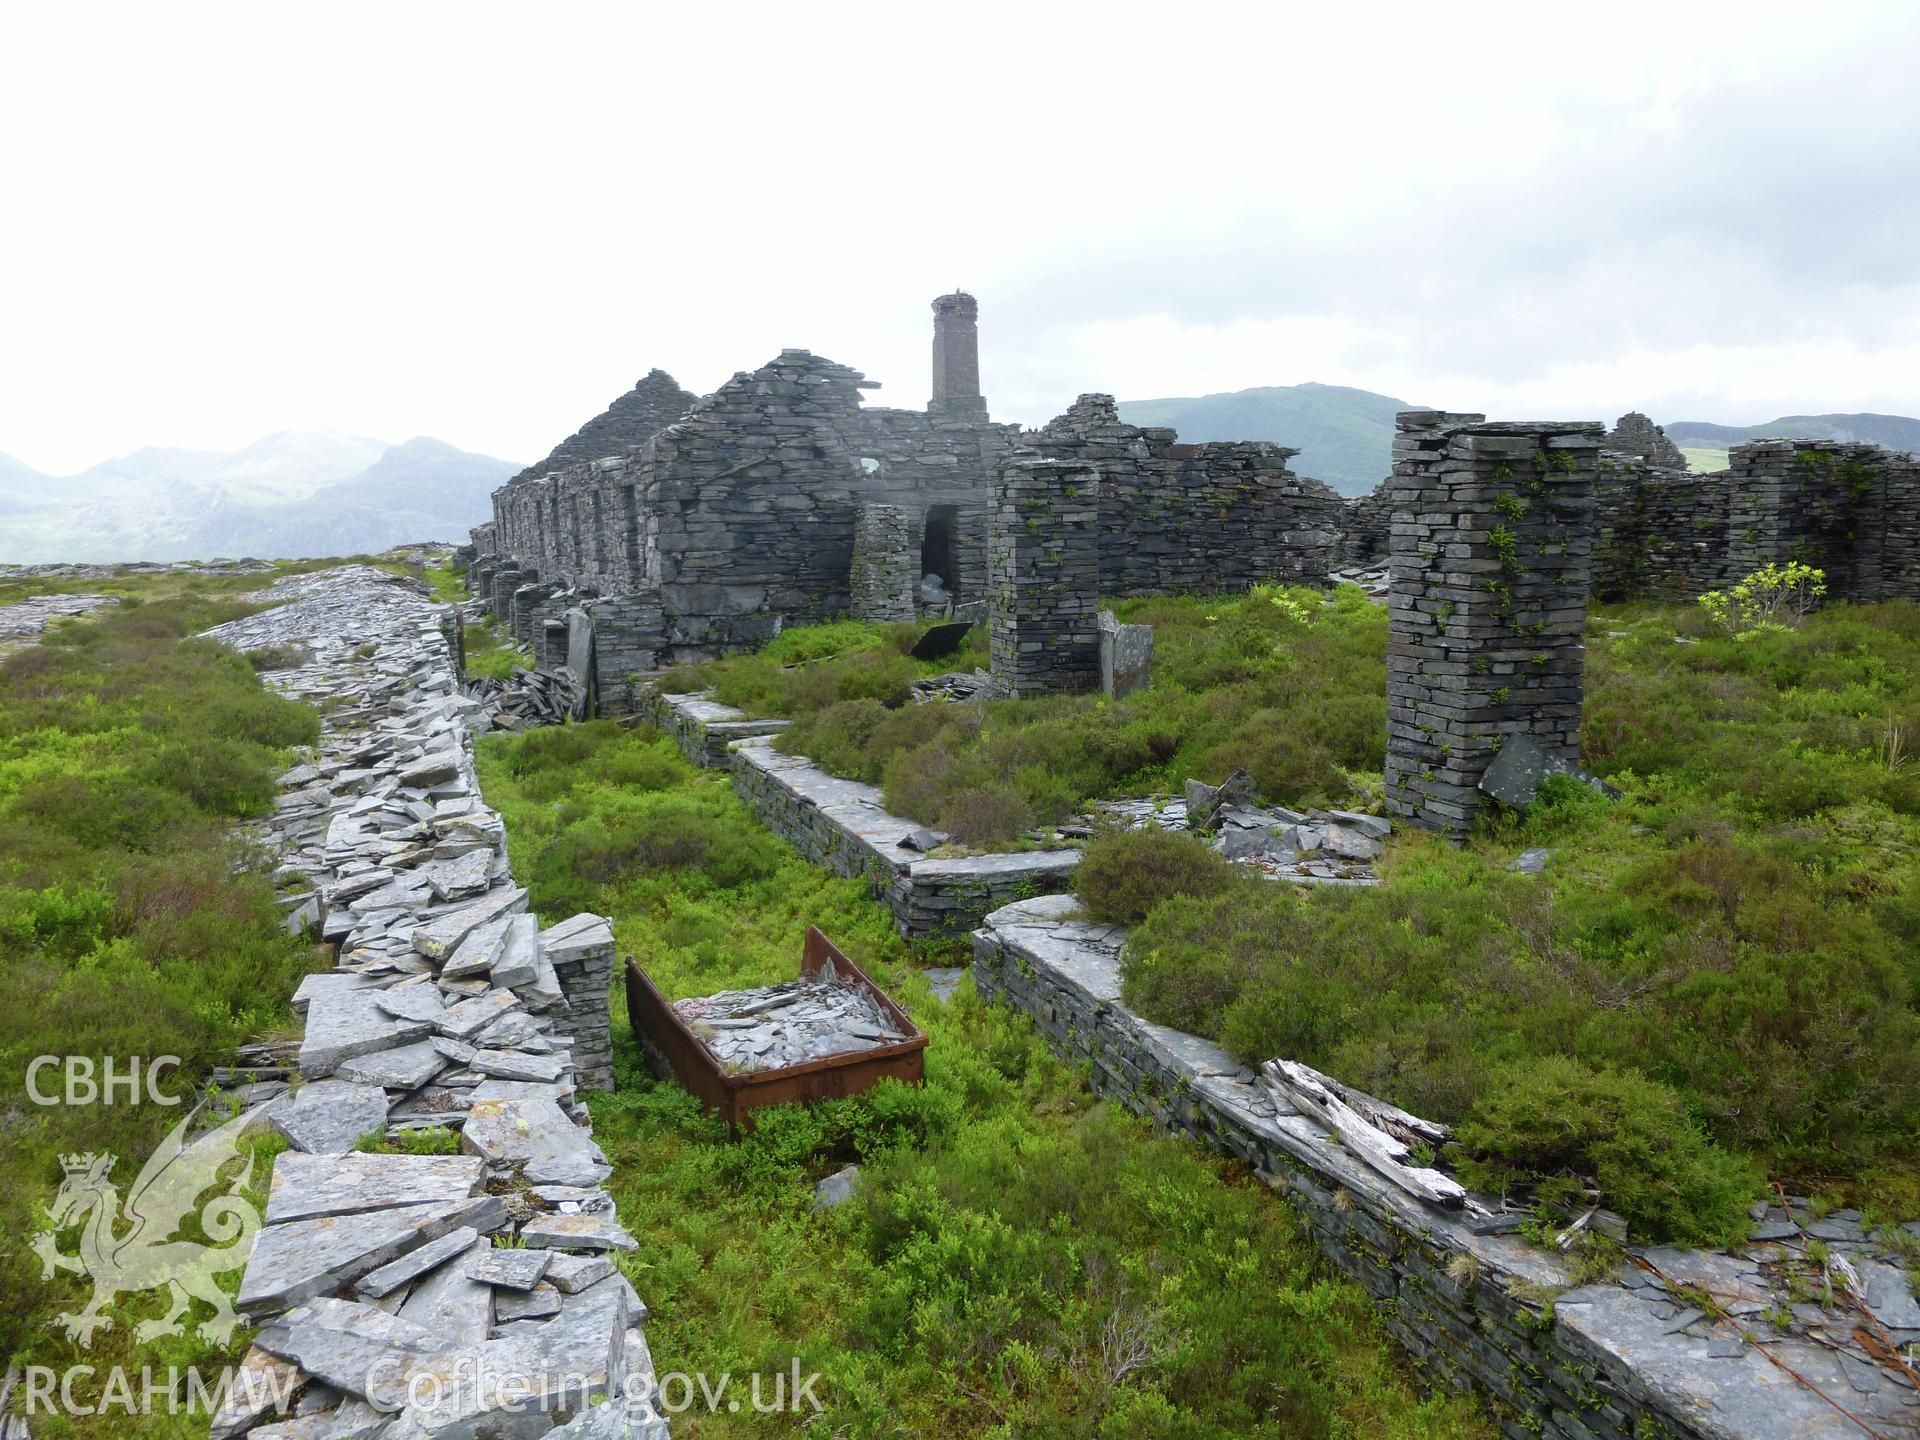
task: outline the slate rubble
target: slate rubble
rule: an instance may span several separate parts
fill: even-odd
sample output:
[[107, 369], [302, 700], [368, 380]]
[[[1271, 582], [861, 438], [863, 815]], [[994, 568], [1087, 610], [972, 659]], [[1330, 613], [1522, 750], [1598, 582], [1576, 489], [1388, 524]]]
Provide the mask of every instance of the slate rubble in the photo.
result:
[[805, 978], [753, 989], [682, 999], [672, 1006], [721, 1067], [735, 1074], [770, 1070], [858, 1052], [909, 1038], [863, 988], [828, 977], [817, 980]]
[[[304, 979], [294, 999], [306, 1027], [294, 1061], [303, 1085], [268, 1096], [267, 1115], [297, 1147], [277, 1158], [265, 1216], [236, 1305], [259, 1330], [259, 1363], [294, 1362], [306, 1378], [299, 1418], [233, 1413], [216, 1419], [214, 1434], [271, 1440], [303, 1425], [323, 1439], [414, 1440], [577, 1433], [663, 1437], [637, 1296], [601, 1256], [633, 1246], [600, 1186], [611, 1172], [575, 1092], [611, 1083], [607, 1009], [614, 945], [607, 921], [585, 914], [541, 929], [508, 871], [501, 820], [482, 802], [468, 730], [480, 706], [458, 693], [444, 608], [382, 571], [350, 566], [282, 581], [264, 595], [283, 604], [208, 633], [240, 649], [297, 643], [311, 658], [268, 679], [287, 695], [323, 706], [322, 740], [293, 770], [260, 838], [277, 853], [290, 921], [333, 943], [335, 967]], [[535, 1301], [507, 1304], [472, 1273], [523, 1256], [565, 1265], [573, 1287], [546, 1286]], [[460, 1156], [356, 1153], [352, 1146], [370, 1131], [442, 1126], [460, 1131]], [[453, 1383], [479, 1365], [531, 1385], [530, 1400]], [[405, 1383], [417, 1375], [449, 1381], [436, 1400], [418, 1401]], [[495, 1246], [516, 1234], [527, 1249]], [[585, 1375], [584, 1391], [560, 1382]]]
[[33, 597], [10, 605], [0, 606], [0, 654], [36, 642], [41, 633], [56, 620], [87, 615], [117, 602], [117, 597], [98, 595], [45, 595]]

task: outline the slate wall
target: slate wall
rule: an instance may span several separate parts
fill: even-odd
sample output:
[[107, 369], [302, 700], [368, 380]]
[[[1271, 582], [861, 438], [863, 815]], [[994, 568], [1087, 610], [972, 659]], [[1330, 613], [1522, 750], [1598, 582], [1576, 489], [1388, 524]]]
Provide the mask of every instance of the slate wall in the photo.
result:
[[1399, 415], [1394, 450], [1386, 779], [1387, 809], [1396, 818], [1462, 835], [1482, 805], [1477, 785], [1505, 739], [1528, 734], [1553, 756], [1577, 768], [1595, 477], [1603, 425], [1551, 422], [1488, 423], [1480, 416], [1420, 411]]
[[1294, 475], [1285, 462], [1299, 452], [1266, 442], [1181, 444], [1172, 428], [1142, 428], [1120, 421], [1110, 395], [1088, 394], [1027, 440], [1042, 457], [1093, 467], [1101, 481], [1099, 591], [1106, 596], [1239, 592], [1259, 583], [1320, 584], [1339, 550], [1344, 507], [1340, 496], [1322, 482]]

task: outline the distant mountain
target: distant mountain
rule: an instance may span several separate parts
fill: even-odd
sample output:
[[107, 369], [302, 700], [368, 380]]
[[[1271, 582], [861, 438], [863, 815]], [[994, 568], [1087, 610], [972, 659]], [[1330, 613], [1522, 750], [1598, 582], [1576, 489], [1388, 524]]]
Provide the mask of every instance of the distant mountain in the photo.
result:
[[1418, 408], [1393, 397], [1348, 387], [1307, 383], [1293, 386], [1264, 387], [1192, 398], [1123, 401], [1117, 406], [1122, 419], [1140, 426], [1174, 426], [1183, 441], [1268, 440], [1297, 449], [1302, 453], [1290, 463], [1294, 472], [1323, 480], [1345, 496], [1369, 493], [1389, 473], [1395, 413]]
[[1683, 447], [1725, 450], [1756, 439], [1801, 438], [1870, 443], [1909, 453], [1920, 453], [1920, 418], [1862, 413], [1788, 416], [1762, 424], [1740, 427], [1704, 422], [1674, 422], [1663, 427], [1675, 444]]
[[464, 451], [423, 436], [399, 445], [319, 428], [279, 432], [232, 453], [149, 447], [102, 463], [76, 476], [52, 478], [0, 454], [0, 561], [176, 559], [239, 556], [291, 558], [375, 550], [408, 540], [459, 539], [490, 515], [490, 493], [520, 468], [516, 463]]

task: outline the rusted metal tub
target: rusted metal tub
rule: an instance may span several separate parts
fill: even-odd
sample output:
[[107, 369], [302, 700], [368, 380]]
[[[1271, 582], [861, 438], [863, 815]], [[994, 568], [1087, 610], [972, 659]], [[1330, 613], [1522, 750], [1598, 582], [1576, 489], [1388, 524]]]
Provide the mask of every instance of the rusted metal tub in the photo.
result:
[[802, 978], [816, 977], [830, 959], [836, 974], [866, 991], [907, 1037], [863, 1050], [776, 1069], [731, 1073], [720, 1065], [634, 959], [628, 958], [625, 979], [629, 1020], [654, 1073], [674, 1079], [720, 1114], [732, 1130], [752, 1127], [751, 1111], [769, 1105], [811, 1102], [860, 1094], [888, 1076], [913, 1085], [923, 1082], [926, 1035], [894, 1001], [814, 926], [808, 928], [801, 966]]

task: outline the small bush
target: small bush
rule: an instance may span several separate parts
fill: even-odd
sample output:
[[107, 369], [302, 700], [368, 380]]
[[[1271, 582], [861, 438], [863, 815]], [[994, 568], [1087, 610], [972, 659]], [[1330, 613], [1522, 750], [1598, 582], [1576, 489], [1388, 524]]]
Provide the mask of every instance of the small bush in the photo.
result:
[[1239, 878], [1232, 865], [1195, 836], [1149, 826], [1136, 830], [1104, 832], [1090, 843], [1075, 874], [1075, 890], [1088, 914], [1099, 922], [1132, 925], [1144, 920], [1157, 905], [1176, 896], [1205, 897], [1225, 893]]
[[1033, 826], [1033, 811], [1027, 800], [1016, 791], [1004, 785], [985, 785], [949, 797], [942, 805], [939, 814], [939, 827], [949, 832], [959, 844], [977, 848], [1011, 841]]
[[309, 657], [305, 647], [295, 644], [282, 644], [257, 648], [246, 652], [246, 658], [255, 671], [263, 673], [292, 669], [304, 664]]
[[1496, 1072], [1472, 1114], [1456, 1129], [1452, 1152], [1468, 1185], [1493, 1191], [1592, 1177], [1597, 1183], [1601, 1201], [1652, 1238], [1690, 1244], [1736, 1244], [1745, 1238], [1747, 1204], [1760, 1188], [1751, 1164], [1716, 1147], [1702, 1135], [1675, 1092], [1629, 1071], [1594, 1068], [1565, 1056], [1545, 1056], [1505, 1066]]

